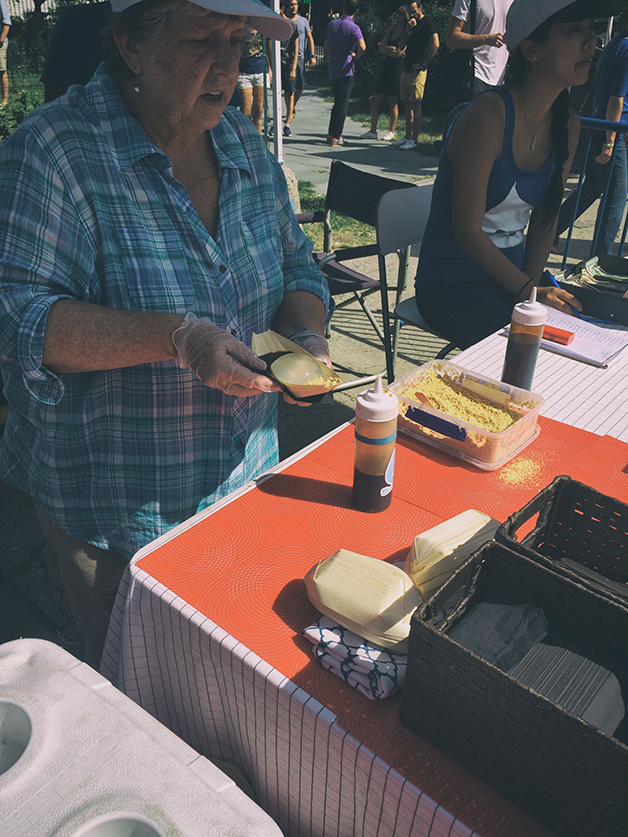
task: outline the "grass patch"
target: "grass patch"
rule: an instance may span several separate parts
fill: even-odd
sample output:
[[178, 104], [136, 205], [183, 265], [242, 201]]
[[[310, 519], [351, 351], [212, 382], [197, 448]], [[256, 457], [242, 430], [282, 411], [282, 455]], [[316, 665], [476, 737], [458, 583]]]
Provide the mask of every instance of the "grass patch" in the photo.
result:
[[[371, 226], [332, 211], [331, 216], [332, 238], [332, 249], [364, 245], [374, 243], [376, 239], [375, 229]], [[321, 211], [325, 209], [325, 197], [316, 193], [314, 185], [309, 181], [298, 180], [299, 195], [302, 212], [310, 212]], [[323, 244], [324, 234], [323, 223], [305, 224], [303, 229], [313, 242], [315, 252], [323, 251]]]

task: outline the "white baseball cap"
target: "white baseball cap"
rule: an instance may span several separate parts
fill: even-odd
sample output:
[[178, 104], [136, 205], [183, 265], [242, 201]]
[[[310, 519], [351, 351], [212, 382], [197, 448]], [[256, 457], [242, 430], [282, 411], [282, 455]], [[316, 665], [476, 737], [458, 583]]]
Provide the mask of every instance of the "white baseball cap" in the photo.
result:
[[589, 18], [604, 18], [619, 13], [623, 4], [620, 0], [575, 0], [521, 0], [514, 0], [507, 14], [504, 41], [509, 51], [513, 52], [523, 40], [527, 38], [535, 29], [550, 18], [554, 21], [567, 22], [585, 20]]
[[[229, 15], [246, 16], [253, 27], [264, 36], [277, 40], [284, 40], [289, 38], [293, 31], [293, 22], [287, 19], [273, 11], [260, 0], [189, 0], [194, 4], [211, 11], [222, 14]], [[113, 12], [121, 12], [142, 0], [110, 0]]]

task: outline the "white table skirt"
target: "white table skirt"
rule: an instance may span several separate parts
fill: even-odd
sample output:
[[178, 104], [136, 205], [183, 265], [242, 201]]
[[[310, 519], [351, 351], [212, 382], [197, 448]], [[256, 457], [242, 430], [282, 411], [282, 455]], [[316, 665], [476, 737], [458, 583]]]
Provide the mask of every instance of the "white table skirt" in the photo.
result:
[[257, 793], [257, 801], [279, 825], [287, 837], [472, 837], [476, 834], [338, 725], [336, 715], [132, 562], [125, 574], [111, 624], [101, 672], [126, 694], [203, 755], [236, 763], [246, 774]]

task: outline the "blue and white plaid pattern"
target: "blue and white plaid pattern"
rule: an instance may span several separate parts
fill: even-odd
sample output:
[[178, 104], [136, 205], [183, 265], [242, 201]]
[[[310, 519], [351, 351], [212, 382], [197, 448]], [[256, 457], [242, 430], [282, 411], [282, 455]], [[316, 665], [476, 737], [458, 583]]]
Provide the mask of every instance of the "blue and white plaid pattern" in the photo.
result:
[[407, 655], [394, 652], [371, 643], [338, 624], [328, 617], [322, 616], [317, 622], [302, 631], [303, 635], [314, 645], [314, 653], [322, 666], [343, 679], [370, 699], [379, 699], [387, 697], [403, 685], [405, 679]]
[[41, 365], [46, 316], [53, 302], [66, 297], [112, 308], [205, 315], [250, 346], [252, 333], [267, 330], [286, 291], [309, 291], [328, 303], [327, 287], [311, 258], [311, 244], [296, 222], [281, 169], [248, 119], [230, 107], [212, 133], [221, 179], [218, 235], [215, 243], [201, 223], [184, 188], [174, 179], [169, 158], [153, 145], [132, 117], [103, 64], [87, 87], [73, 87], [62, 99], [36, 110], [0, 148], [0, 361], [10, 410], [2, 444], [0, 474], [6, 482], [30, 494], [53, 521], [72, 536], [128, 555], [277, 462], [276, 394], [242, 400], [205, 387], [189, 370], [179, 370], [176, 360], [92, 373], [55, 375]]

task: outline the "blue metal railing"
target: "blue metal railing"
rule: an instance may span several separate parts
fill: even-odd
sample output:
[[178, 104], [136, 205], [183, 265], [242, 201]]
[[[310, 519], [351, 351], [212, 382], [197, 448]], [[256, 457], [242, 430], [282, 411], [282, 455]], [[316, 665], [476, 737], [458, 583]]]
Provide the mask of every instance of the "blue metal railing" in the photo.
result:
[[[580, 168], [580, 174], [576, 191], [577, 196], [574, 202], [574, 208], [570, 222], [567, 228], [568, 234], [562, 262], [563, 270], [566, 266], [575, 222], [578, 216], [578, 207], [591, 151], [594, 131], [607, 131], [625, 135], [628, 131], [628, 124], [592, 118], [581, 117], [581, 141], [580, 148], [585, 148], [584, 154], [579, 158]], [[599, 207], [591, 247], [590, 256], [594, 255], [599, 236], [601, 222], [607, 201], [608, 189], [606, 188], [601, 194]], [[623, 255], [628, 225], [628, 216], [623, 227], [619, 249], [619, 256]], [[608, 185], [614, 167], [617, 150], [616, 143], [610, 161], [606, 164], [609, 168], [607, 181]]]

